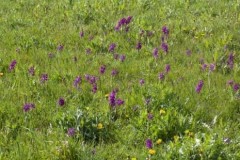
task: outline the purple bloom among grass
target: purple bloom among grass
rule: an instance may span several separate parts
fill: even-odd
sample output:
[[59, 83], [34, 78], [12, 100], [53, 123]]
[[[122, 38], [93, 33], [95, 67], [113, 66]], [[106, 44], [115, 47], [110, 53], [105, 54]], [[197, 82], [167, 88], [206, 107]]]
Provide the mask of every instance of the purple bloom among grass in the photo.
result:
[[116, 76], [118, 73], [118, 71], [114, 69], [115, 70], [112, 70], [111, 74], [112, 76]]
[[9, 67], [9, 71], [10, 71], [14, 70], [17, 63], [17, 62], [18, 61], [14, 60], [10, 63]]
[[95, 93], [96, 93], [98, 88], [97, 89], [97, 84], [95, 82], [92, 86], [92, 92]]
[[230, 69], [233, 69], [234, 63], [234, 57], [233, 53], [230, 53], [227, 61], [227, 64]]
[[91, 76], [89, 82], [91, 84], [96, 84], [97, 78], [95, 76]]
[[68, 133], [68, 137], [69, 135], [71, 137], [75, 135], [75, 128], [69, 128], [68, 131], [67, 135]]
[[74, 81], [74, 87], [78, 87], [82, 80], [80, 76], [77, 76]]
[[90, 48], [87, 48], [86, 50], [86, 54], [91, 54], [91, 52], [92, 52]]
[[142, 43], [140, 42], [138, 42], [136, 46], [136, 49], [139, 50], [142, 48]]
[[151, 98], [147, 98], [146, 100], [145, 98], [145, 104], [148, 105], [150, 104], [151, 100]]
[[99, 70], [100, 73], [103, 74], [105, 73], [106, 67], [105, 65], [102, 65]]
[[40, 78], [41, 83], [46, 83], [44, 82], [48, 81], [48, 74], [45, 74], [45, 73], [41, 75], [41, 80]]
[[233, 80], [228, 80], [227, 83], [227, 85], [233, 86], [234, 82]]
[[141, 78], [139, 82], [140, 84], [141, 85], [142, 85], [146, 82], [142, 79]]
[[128, 16], [125, 23], [128, 25], [131, 21], [132, 20], [132, 16]]
[[33, 103], [27, 103], [25, 104], [24, 104], [23, 108], [24, 112], [27, 112], [36, 107], [35, 106]]
[[59, 106], [64, 106], [65, 102], [66, 101], [62, 98], [59, 98], [58, 103]]
[[153, 50], [153, 54], [154, 58], [158, 58], [158, 48], [154, 48]]
[[53, 54], [55, 53], [48, 53], [48, 57], [51, 59], [52, 57], [53, 59], [55, 55]]
[[187, 56], [190, 56], [192, 54], [191, 50], [187, 50], [186, 53]]
[[147, 120], [152, 120], [153, 118], [153, 114], [152, 113], [148, 113], [147, 118], [149, 119]]
[[35, 75], [35, 71], [34, 66], [33, 66], [29, 68], [28, 71], [31, 76], [34, 76]]
[[152, 139], [147, 139], [145, 143], [147, 148], [150, 149], [152, 149], [153, 145], [153, 144], [151, 140]]
[[165, 73], [168, 73], [170, 70], [171, 69], [170, 64], [167, 64], [165, 67]]
[[165, 76], [164, 73], [160, 72], [162, 73], [159, 73], [159, 76], [158, 76], [160, 80], [164, 80]]
[[123, 63], [126, 58], [126, 56], [124, 55], [120, 55], [119, 60], [120, 58], [121, 63], [122, 61]]
[[169, 29], [165, 26], [162, 27], [162, 31], [166, 37], [167, 36], [169, 35]]
[[239, 90], [240, 86], [239, 84], [235, 83], [233, 86], [233, 90], [236, 92]]
[[109, 96], [109, 104], [111, 107], [115, 107], [116, 103], [116, 92], [114, 91], [112, 91]]
[[204, 84], [203, 80], [200, 80], [195, 88], [195, 90], [197, 93], [201, 93], [200, 92]]
[[84, 34], [83, 29], [80, 33], [80, 37], [83, 38], [84, 36]]
[[168, 47], [167, 43], [164, 43], [164, 41], [161, 45], [162, 50], [167, 53], [168, 53]]
[[64, 47], [61, 43], [57, 48], [58, 51], [62, 51], [64, 48]]
[[204, 72], [208, 66], [208, 65], [204, 63], [203, 65], [202, 63], [202, 67], [201, 67]]
[[116, 48], [116, 44], [115, 43], [111, 43], [113, 44], [110, 44], [109, 48], [109, 52], [114, 52], [115, 48]]
[[114, 54], [113, 56], [115, 60], [118, 60], [119, 56], [119, 54]]
[[124, 104], [124, 101], [121, 99], [117, 99], [116, 102], [117, 105], [119, 106]]
[[216, 67], [215, 64], [211, 63], [209, 66], [210, 71], [214, 71]]

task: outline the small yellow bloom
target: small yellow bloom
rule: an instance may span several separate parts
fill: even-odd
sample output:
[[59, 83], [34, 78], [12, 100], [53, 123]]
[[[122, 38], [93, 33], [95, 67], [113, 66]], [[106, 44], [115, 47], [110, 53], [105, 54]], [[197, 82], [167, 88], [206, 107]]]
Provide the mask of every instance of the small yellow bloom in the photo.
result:
[[188, 135], [190, 131], [189, 130], [185, 130], [185, 134]]
[[153, 155], [154, 154], [157, 152], [153, 149], [149, 149], [149, 154]]
[[105, 98], [108, 98], [109, 96], [109, 94], [105, 94]]
[[179, 138], [179, 136], [177, 135], [174, 136], [174, 141], [177, 142], [178, 142]]
[[0, 76], [3, 76], [3, 73], [0, 73]]
[[98, 123], [97, 128], [98, 129], [102, 129], [103, 128], [103, 124], [102, 123]]
[[162, 109], [160, 109], [160, 115], [166, 114], [166, 111]]
[[132, 158], [130, 159], [132, 160], [136, 160], [138, 159], [134, 157]]
[[162, 143], [162, 139], [158, 139], [156, 143], [158, 144], [158, 145]]

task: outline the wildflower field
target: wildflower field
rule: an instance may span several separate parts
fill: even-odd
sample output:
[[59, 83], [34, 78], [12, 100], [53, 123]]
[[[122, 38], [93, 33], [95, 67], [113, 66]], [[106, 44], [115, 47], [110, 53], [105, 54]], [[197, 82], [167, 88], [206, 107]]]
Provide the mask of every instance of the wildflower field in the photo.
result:
[[119, 0], [50, 0], [0, 0], [0, 155], [0, 159], [7, 160], [43, 159], [90, 160], [143, 160], [147, 159], [156, 160], [187, 160], [240, 160], [240, 16], [240, 2], [236, 0], [188, 0], [184, 1], [176, 0], [135, 0], [131, 1]]

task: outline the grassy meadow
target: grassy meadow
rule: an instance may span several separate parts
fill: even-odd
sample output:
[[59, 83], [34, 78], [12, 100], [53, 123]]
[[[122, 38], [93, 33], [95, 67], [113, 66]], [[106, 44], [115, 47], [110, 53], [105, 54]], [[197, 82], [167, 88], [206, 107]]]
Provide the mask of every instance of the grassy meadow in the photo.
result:
[[0, 155], [0, 159], [7, 160], [39, 159], [94, 160], [166, 160], [235, 160], [240, 159], [240, 54], [240, 0], [188, 0], [184, 1], [176, 0], [135, 0], [131, 1], [119, 0], [18, 0], [0, 0]]

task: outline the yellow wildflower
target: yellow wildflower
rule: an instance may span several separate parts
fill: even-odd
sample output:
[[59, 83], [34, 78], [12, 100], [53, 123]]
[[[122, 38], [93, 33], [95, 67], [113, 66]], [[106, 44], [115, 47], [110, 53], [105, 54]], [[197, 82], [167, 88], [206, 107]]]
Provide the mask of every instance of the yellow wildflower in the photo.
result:
[[166, 113], [166, 111], [162, 109], [160, 109], [160, 115], [162, 115]]
[[189, 130], [185, 130], [185, 134], [188, 135], [190, 131]]
[[174, 141], [177, 142], [178, 142], [179, 138], [179, 136], [177, 135], [174, 136]]
[[103, 128], [103, 124], [102, 123], [98, 123], [97, 128], [98, 129], [102, 129]]
[[154, 154], [157, 152], [153, 149], [149, 149], [149, 154], [153, 155]]
[[158, 139], [156, 143], [158, 144], [158, 145], [162, 143], [162, 139]]
[[0, 76], [3, 76], [3, 73], [0, 72]]
[[109, 96], [109, 94], [105, 94], [105, 98], [108, 98]]

